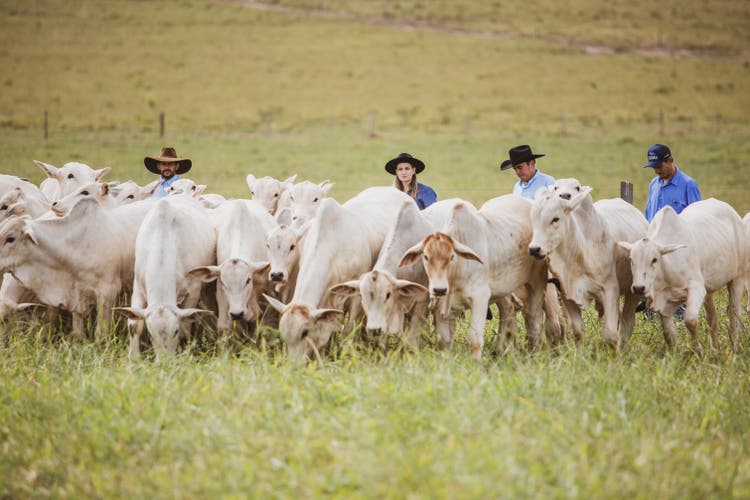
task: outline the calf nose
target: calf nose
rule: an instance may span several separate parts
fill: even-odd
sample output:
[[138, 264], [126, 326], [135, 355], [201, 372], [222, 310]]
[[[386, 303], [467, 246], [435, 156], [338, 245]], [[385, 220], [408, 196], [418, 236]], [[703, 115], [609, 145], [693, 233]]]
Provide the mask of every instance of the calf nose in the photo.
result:
[[447, 288], [433, 288], [432, 290], [434, 295], [437, 296], [445, 296], [447, 293]]
[[633, 285], [632, 288], [633, 293], [636, 294], [643, 294], [645, 291], [645, 286], [639, 286]]
[[271, 281], [278, 282], [283, 280], [283, 272], [272, 272], [271, 271], [270, 276]]
[[233, 320], [238, 321], [243, 319], [244, 315], [241, 313], [237, 313], [232, 312], [230, 315], [232, 319]]
[[564, 194], [560, 194], [560, 198], [568, 200], [572, 199], [571, 198], [571, 194], [569, 193], [562, 193]]
[[58, 205], [58, 202], [56, 201], [54, 202], [53, 202], [51, 206], [54, 207]]
[[529, 251], [530, 255], [538, 259], [544, 258], [541, 252], [541, 248], [537, 246], [533, 246], [535, 247], [529, 247]]

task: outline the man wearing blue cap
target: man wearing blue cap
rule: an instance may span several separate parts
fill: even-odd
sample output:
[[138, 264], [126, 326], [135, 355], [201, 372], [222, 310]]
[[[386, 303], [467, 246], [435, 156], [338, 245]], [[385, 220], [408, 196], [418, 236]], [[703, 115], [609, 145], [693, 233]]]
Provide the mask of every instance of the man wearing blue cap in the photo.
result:
[[648, 191], [648, 197], [645, 210], [645, 218], [650, 222], [662, 207], [669, 205], [679, 214], [686, 206], [701, 199], [701, 195], [696, 181], [680, 170], [676, 166], [668, 146], [660, 144], [654, 144], [648, 151], [648, 162], [643, 166], [653, 168], [656, 176], [650, 183]]
[[[670, 205], [678, 214], [688, 205], [701, 199], [701, 195], [696, 181], [677, 168], [668, 146], [660, 144], [655, 144], [648, 149], [648, 160], [643, 168], [653, 168], [656, 176], [649, 184], [648, 197], [644, 215], [650, 223], [658, 211], [665, 206]], [[643, 311], [647, 318], [653, 319], [654, 315], [652, 311], [646, 308], [646, 302], [644, 298], [636, 310]], [[676, 319], [682, 320], [684, 313], [684, 305], [675, 312]]]

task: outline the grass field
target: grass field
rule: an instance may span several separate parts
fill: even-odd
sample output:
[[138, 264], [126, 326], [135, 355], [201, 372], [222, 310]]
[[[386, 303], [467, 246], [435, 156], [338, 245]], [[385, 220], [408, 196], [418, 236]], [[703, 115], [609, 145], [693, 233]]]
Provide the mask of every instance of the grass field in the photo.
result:
[[[546, 155], [539, 168], [558, 178], [575, 177], [594, 188], [594, 199], [618, 196], [620, 179], [635, 183], [635, 204], [642, 209], [652, 170], [640, 168], [652, 142], [669, 143], [679, 166], [697, 180], [704, 196], [727, 200], [743, 215], [750, 210], [749, 128], [750, 90], [750, 5], [736, 1], [630, 2], [473, 1], [277, 0], [271, 3], [190, 0], [155, 2], [10, 0], [0, 3], [0, 172], [43, 180], [32, 158], [59, 165], [72, 160], [113, 168], [108, 179], [151, 181], [141, 161], [167, 143], [194, 160], [191, 178], [226, 196], [246, 196], [245, 174], [335, 181], [331, 195], [343, 201], [367, 186], [390, 183], [382, 164], [403, 150], [424, 159], [429, 167], [419, 179], [435, 188], [440, 198], [461, 197], [476, 203], [510, 191], [516, 177], [497, 168], [511, 146], [524, 142]], [[276, 332], [266, 332], [265, 343], [204, 344], [168, 363], [128, 363], [126, 340], [118, 336], [103, 344], [66, 345], [59, 330], [50, 336], [37, 321], [13, 320], [1, 325], [0, 372], [0, 497], [204, 498], [209, 497], [480, 498], [495, 497], [750, 498], [750, 344], [747, 326], [741, 331], [741, 354], [730, 355], [726, 319], [721, 322], [721, 348], [700, 358], [691, 354], [683, 325], [674, 354], [664, 353], [660, 328], [640, 317], [630, 346], [617, 357], [602, 347], [595, 318], [588, 314], [586, 340], [580, 348], [530, 354], [518, 349], [498, 359], [471, 360], [462, 335], [451, 353], [436, 351], [428, 334], [419, 353], [384, 356], [353, 341], [338, 341], [323, 363], [298, 368], [286, 362]], [[166, 113], [166, 137], [159, 138], [158, 112]], [[43, 140], [43, 112], [48, 111], [49, 139]]]

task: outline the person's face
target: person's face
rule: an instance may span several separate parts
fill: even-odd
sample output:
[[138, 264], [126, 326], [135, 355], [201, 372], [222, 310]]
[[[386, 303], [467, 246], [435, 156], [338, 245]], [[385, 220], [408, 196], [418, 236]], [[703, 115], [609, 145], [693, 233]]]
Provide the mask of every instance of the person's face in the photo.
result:
[[415, 173], [414, 167], [409, 163], [399, 163], [396, 168], [396, 174], [399, 180], [404, 184], [410, 184]]
[[535, 164], [535, 160], [531, 160], [531, 161], [518, 164], [513, 166], [514, 171], [521, 181], [528, 182], [534, 175], [536, 171]]
[[659, 167], [654, 167], [654, 172], [661, 180], [666, 181], [670, 180], [674, 176], [675, 170], [672, 158], [669, 158], [663, 161]]
[[157, 162], [157, 167], [163, 179], [168, 179], [172, 178], [175, 174], [179, 166], [179, 162]]

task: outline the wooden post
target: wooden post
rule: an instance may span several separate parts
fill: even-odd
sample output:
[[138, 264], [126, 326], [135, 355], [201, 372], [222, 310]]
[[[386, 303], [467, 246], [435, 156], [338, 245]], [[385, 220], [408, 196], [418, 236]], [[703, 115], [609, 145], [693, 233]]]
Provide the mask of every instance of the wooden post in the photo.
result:
[[46, 109], [44, 112], [44, 140], [47, 141], [48, 139], [48, 112]]
[[562, 114], [561, 117], [561, 136], [566, 136], [567, 133], [566, 128], [566, 119], [565, 114]]
[[164, 138], [165, 128], [165, 114], [163, 111], [159, 113], [159, 134], [160, 138]]
[[624, 200], [631, 204], [633, 203], [633, 184], [629, 181], [621, 181], [620, 186], [620, 197]]
[[464, 134], [467, 135], [470, 133], [471, 125], [471, 116], [467, 114], [465, 119], [464, 130]]
[[719, 134], [720, 130], [721, 122], [721, 115], [722, 114], [718, 113], [716, 115], [716, 134]]
[[265, 133], [269, 137], [272, 133], [272, 112], [268, 112], [264, 114], [264, 118], [266, 129]]

